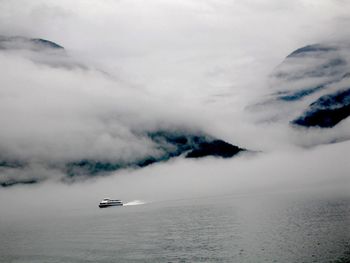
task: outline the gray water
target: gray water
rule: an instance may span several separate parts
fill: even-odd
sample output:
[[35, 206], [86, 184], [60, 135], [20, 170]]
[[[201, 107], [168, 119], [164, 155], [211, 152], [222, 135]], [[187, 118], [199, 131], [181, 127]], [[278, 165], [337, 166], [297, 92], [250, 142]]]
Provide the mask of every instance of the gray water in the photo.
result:
[[297, 194], [281, 194], [238, 196], [222, 196], [152, 202], [140, 205], [99, 209], [96, 203], [78, 207], [68, 206], [62, 210], [58, 208], [57, 213], [35, 210], [31, 216], [23, 217], [2, 216], [0, 223], [0, 262], [7, 262], [290, 262], [333, 262], [343, 257], [349, 250], [350, 232], [349, 228], [350, 210], [350, 197], [316, 195], [304, 196]]

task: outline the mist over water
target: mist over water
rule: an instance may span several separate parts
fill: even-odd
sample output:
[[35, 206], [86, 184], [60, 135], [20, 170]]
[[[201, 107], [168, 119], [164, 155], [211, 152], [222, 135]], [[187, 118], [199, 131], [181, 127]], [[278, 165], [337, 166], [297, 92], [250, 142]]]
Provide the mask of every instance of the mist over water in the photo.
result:
[[[200, 160], [179, 159], [169, 163], [158, 164], [139, 170], [121, 171], [112, 176], [69, 185], [48, 181], [41, 184], [4, 189], [0, 190], [0, 205], [1, 209], [0, 232], [2, 239], [0, 252], [3, 262], [78, 262], [89, 261], [108, 262], [112, 261], [139, 262], [255, 262], [258, 258], [270, 262], [330, 262], [342, 258], [348, 251], [350, 234], [349, 227], [349, 180], [347, 173], [350, 167], [340, 154], [348, 155], [348, 143], [340, 143], [303, 151], [271, 153], [260, 156], [245, 155], [229, 160], [211, 158]], [[105, 197], [117, 198], [126, 202], [123, 207], [98, 208], [98, 203]]]
[[331, 262], [342, 257], [348, 248], [349, 196], [323, 190], [320, 192], [299, 191], [292, 193], [281, 193], [238, 195], [221, 195], [214, 197], [192, 198], [151, 202], [144, 205], [114, 207], [103, 209], [97, 207], [98, 202], [90, 204], [82, 199], [77, 202], [66, 202], [64, 206], [52, 205], [51, 209], [38, 212], [32, 209], [33, 205], [26, 206], [17, 205], [14, 218], [2, 217], [0, 231], [3, 238], [0, 250], [3, 262], [68, 262], [96, 261], [101, 262], [119, 261], [134, 262], [167, 262], [171, 261], [200, 262], [253, 262], [259, 259], [269, 262]]

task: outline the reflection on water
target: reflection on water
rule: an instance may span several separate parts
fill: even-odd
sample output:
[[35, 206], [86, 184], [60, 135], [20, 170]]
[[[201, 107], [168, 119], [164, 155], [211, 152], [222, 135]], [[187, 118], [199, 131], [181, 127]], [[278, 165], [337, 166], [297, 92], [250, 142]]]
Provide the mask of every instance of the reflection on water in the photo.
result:
[[92, 208], [74, 209], [70, 208], [54, 215], [40, 215], [27, 219], [2, 219], [0, 227], [0, 252], [2, 262], [179, 262], [349, 262], [344, 260], [340, 261], [349, 247], [350, 234], [349, 230], [350, 200], [346, 198], [332, 198], [302, 197], [294, 195], [272, 195], [264, 196], [209, 198], [153, 203], [137, 206], [116, 207], [105, 209]]

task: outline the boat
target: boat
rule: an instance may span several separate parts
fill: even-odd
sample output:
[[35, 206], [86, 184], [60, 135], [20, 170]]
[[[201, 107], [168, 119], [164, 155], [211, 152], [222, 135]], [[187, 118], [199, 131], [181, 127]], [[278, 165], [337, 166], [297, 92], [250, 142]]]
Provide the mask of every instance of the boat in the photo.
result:
[[99, 203], [99, 207], [102, 208], [113, 206], [123, 206], [123, 204], [121, 200], [113, 200], [109, 198], [105, 198]]

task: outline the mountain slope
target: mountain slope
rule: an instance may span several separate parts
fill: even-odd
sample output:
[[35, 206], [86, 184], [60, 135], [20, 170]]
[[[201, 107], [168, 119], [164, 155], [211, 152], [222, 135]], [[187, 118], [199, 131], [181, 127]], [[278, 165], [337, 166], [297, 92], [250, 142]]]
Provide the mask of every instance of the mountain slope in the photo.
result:
[[262, 114], [266, 121], [272, 120], [283, 123], [291, 123], [294, 128], [298, 126], [306, 128], [318, 127], [319, 128], [331, 128], [337, 125], [350, 116], [349, 105], [350, 71], [350, 45], [346, 43], [333, 43], [329, 44], [319, 44], [309, 45], [298, 49], [289, 54], [285, 59], [274, 71], [271, 75], [269, 87], [273, 92], [269, 94], [269, 98], [263, 104], [265, 111], [269, 114]]
[[51, 41], [39, 38], [29, 38], [18, 36], [0, 36], [0, 49], [7, 50], [15, 50], [26, 49], [34, 51], [55, 50], [63, 50], [64, 48], [56, 43], [55, 43]]
[[[0, 132], [0, 185], [6, 187], [18, 184], [31, 184], [49, 179], [70, 182], [107, 174], [122, 169], [139, 169], [160, 162], [164, 162], [176, 157], [185, 158], [201, 158], [209, 156], [223, 158], [231, 158], [245, 149], [233, 145], [205, 132], [203, 128], [199, 128], [178, 114], [175, 123], [168, 115], [167, 104], [147, 96], [141, 91], [118, 81], [100, 70], [89, 67], [82, 68], [67, 55], [67, 51], [60, 45], [45, 39], [18, 37], [0, 37], [0, 55], [8, 65], [3, 70], [3, 74], [9, 76], [3, 80], [6, 84], [1, 87], [0, 103], [2, 110], [0, 116], [3, 128]], [[177, 104], [175, 111], [181, 110]]]

